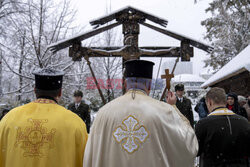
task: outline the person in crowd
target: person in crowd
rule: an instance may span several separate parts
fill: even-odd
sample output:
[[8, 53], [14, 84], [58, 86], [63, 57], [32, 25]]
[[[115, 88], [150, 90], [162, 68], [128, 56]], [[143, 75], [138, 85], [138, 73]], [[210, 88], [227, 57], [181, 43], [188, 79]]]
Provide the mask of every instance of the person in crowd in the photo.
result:
[[194, 120], [192, 108], [192, 104], [190, 100], [191, 99], [189, 99], [185, 97], [184, 96], [184, 85], [182, 84], [178, 84], [175, 86], [175, 90], [177, 98], [176, 106], [179, 110], [189, 121], [192, 127], [194, 127]]
[[200, 120], [196, 125], [195, 129], [196, 135], [198, 139], [199, 145], [199, 151], [197, 156], [200, 156], [200, 167], [248, 167], [248, 159], [250, 155], [250, 125], [247, 120], [243, 117], [236, 114], [232, 111], [225, 107], [227, 102], [227, 98], [224, 89], [215, 87], [210, 90], [206, 95], [206, 102], [209, 113], [207, 117]]
[[208, 111], [205, 100], [205, 97], [202, 97], [195, 107], [195, 110], [198, 114], [200, 119], [207, 117], [208, 113]]
[[2, 119], [10, 110], [6, 108], [5, 107], [2, 111], [2, 116], [1, 114], [0, 120], [2, 120]]
[[245, 108], [247, 113], [249, 123], [250, 121], [250, 95], [248, 95], [247, 102], [243, 107]]
[[54, 70], [54, 69], [45, 68], [34, 72], [35, 78], [35, 86], [34, 90], [36, 97], [34, 101], [19, 107], [12, 109], [0, 122], [0, 167], [83, 167], [83, 159], [86, 142], [88, 136], [85, 123], [77, 115], [61, 106], [57, 103], [62, 94], [63, 71]]
[[90, 110], [89, 105], [88, 105], [84, 103], [82, 97], [83, 99], [83, 92], [78, 90], [74, 92], [74, 103], [71, 103], [68, 107], [69, 111], [70, 110], [79, 116], [85, 123], [87, 127], [87, 131], [89, 134], [90, 129], [91, 119], [90, 114]]
[[239, 95], [238, 96], [238, 102], [240, 107], [243, 107], [247, 102], [247, 98], [243, 96]]
[[194, 131], [189, 122], [180, 112], [175, 106], [176, 100], [174, 93], [170, 92], [168, 94], [167, 103], [156, 100], [148, 96], [149, 95], [154, 63], [142, 60], [130, 60], [125, 63], [125, 75], [126, 94], [106, 104], [99, 110], [91, 128], [90, 136], [86, 148], [84, 162], [84, 167], [175, 167], [193, 167], [195, 158], [198, 150], [198, 143]]
[[239, 105], [238, 98], [237, 94], [233, 93], [228, 93], [227, 98], [227, 105], [226, 105], [228, 109], [239, 115], [244, 116], [242, 117], [248, 118], [247, 115], [245, 108], [244, 108]]

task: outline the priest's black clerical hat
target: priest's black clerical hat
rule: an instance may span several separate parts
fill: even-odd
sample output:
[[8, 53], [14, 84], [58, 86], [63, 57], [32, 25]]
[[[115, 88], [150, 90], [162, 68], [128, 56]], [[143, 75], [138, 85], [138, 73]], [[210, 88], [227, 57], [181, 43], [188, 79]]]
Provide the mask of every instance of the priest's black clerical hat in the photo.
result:
[[144, 78], [152, 79], [153, 69], [154, 63], [150, 61], [140, 60], [130, 60], [125, 62], [125, 69], [124, 76], [125, 78], [129, 77], [133, 77]]
[[35, 85], [36, 89], [45, 90], [57, 90], [61, 88], [62, 88], [62, 84], [64, 72], [62, 71], [57, 70], [49, 68], [45, 68], [34, 72], [33, 73], [35, 76]]

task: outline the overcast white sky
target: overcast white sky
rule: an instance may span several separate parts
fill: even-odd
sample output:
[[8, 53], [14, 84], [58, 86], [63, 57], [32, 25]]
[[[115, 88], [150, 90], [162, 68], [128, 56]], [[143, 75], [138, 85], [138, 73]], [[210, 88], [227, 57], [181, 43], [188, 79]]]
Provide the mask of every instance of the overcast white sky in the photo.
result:
[[[205, 13], [205, 9], [209, 6], [207, 5], [213, 0], [202, 0], [195, 4], [193, 0], [112, 0], [114, 1], [106, 0], [72, 0], [73, 4], [78, 10], [76, 21], [83, 25], [84, 25], [89, 25], [89, 21], [104, 15], [106, 14], [106, 8], [111, 2], [111, 11], [117, 10], [124, 7], [129, 5], [140, 9], [165, 19], [169, 21], [167, 28], [168, 29], [185, 35], [203, 42], [209, 43], [203, 39], [205, 32], [205, 28], [199, 23], [210, 15]], [[149, 29], [141, 26], [141, 32], [139, 38], [139, 46], [179, 46], [180, 42], [164, 35]], [[198, 75], [207, 71], [208, 70], [203, 68], [204, 64], [203, 61], [207, 56], [206, 52], [195, 48], [194, 53], [194, 58], [192, 58], [194, 74]], [[156, 63], [154, 71], [157, 71], [159, 66], [159, 59], [155, 58], [150, 60]], [[91, 29], [91, 27], [87, 26], [86, 29], [87, 30]], [[164, 58], [163, 62], [167, 60], [169, 58]]]

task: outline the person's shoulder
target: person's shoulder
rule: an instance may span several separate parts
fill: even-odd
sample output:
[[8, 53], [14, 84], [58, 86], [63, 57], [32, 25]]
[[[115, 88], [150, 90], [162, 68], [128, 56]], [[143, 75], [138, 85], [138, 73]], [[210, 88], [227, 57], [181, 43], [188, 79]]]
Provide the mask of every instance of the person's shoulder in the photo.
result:
[[25, 104], [21, 106], [16, 107], [9, 111], [8, 114], [14, 114], [18, 112], [20, 112], [24, 110], [33, 106], [35, 104], [32, 102]]
[[183, 99], [191, 103], [191, 101], [188, 97], [184, 96]]
[[121, 96], [116, 98], [107, 103], [101, 107], [99, 108], [98, 113], [98, 115], [101, 115], [99, 113], [102, 113], [102, 111], [108, 111], [105, 109], [118, 105], [122, 103], [119, 103], [123, 100], [125, 95], [123, 95]]
[[73, 107], [74, 105], [74, 103], [71, 103], [67, 106], [69, 107]]
[[57, 106], [56, 110], [57, 110], [62, 113], [59, 113], [64, 117], [70, 122], [76, 122], [76, 121], [81, 123], [83, 122], [82, 120], [78, 115], [62, 106], [58, 105]]
[[242, 112], [246, 112], [246, 111], [245, 107], [240, 107], [240, 111]]
[[214, 119], [219, 116], [208, 116], [204, 118], [202, 118], [197, 122], [196, 126], [200, 126], [204, 125], [207, 126], [207, 124], [211, 124], [211, 122], [218, 121]]
[[80, 104], [81, 106], [85, 107], [89, 107], [89, 105], [82, 101]]
[[172, 113], [176, 111], [176, 109], [174, 105], [171, 105], [166, 102], [155, 99], [149, 96], [147, 96], [147, 98], [145, 100], [145, 104], [146, 104], [152, 107], [153, 109], [154, 107], [154, 110], [152, 114], [155, 113], [155, 112], [161, 114], [159, 115], [163, 114], [163, 115], [167, 113], [170, 114], [168, 113]]
[[[235, 120], [243, 122], [248, 123], [247, 117], [246, 119], [244, 116], [243, 116], [236, 114], [232, 115], [233, 118], [235, 118]], [[250, 125], [250, 124], [249, 123], [249, 125]]]
[[[86, 129], [86, 124], [84, 122], [78, 115], [71, 111], [61, 106], [61, 111], [63, 111], [62, 116], [63, 117], [64, 117], [66, 121], [65, 122], [67, 126], [69, 126], [74, 127], [74, 128], [79, 130], [85, 133], [86, 133], [88, 132], [84, 132]], [[83, 129], [84, 131], [82, 131]]]
[[[139, 101], [143, 102], [144, 105], [148, 105], [153, 106], [159, 108], [163, 108], [165, 109], [170, 107], [171, 109], [171, 105], [168, 104], [155, 99], [147, 95], [137, 94], [134, 96], [139, 96]], [[130, 101], [128, 99], [129, 94], [125, 94], [111, 101], [103, 106], [99, 109], [98, 114], [101, 113], [103, 112], [101, 111], [111, 111], [109, 110], [113, 107], [116, 107], [120, 105], [124, 105], [125, 103], [129, 103]], [[138, 97], [135, 97], [135, 101], [136, 99]]]
[[66, 114], [64, 115], [75, 117], [76, 114], [71, 111], [68, 109], [60, 105], [56, 104], [56, 110], [62, 113], [62, 114]]
[[3, 117], [2, 121], [8, 121], [10, 117], [11, 118], [18, 117], [20, 113], [21, 115], [22, 111], [26, 110], [28, 108], [32, 107], [32, 103], [33, 104], [31, 101], [30, 103], [20, 106], [16, 107], [12, 109]]
[[250, 108], [250, 106], [247, 102], [243, 107], [246, 109]]

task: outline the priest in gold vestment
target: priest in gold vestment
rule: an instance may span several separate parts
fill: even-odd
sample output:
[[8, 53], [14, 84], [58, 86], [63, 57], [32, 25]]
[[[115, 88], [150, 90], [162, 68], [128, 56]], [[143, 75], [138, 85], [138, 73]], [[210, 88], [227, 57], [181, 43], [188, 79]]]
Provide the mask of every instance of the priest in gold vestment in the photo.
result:
[[37, 100], [25, 105], [16, 108], [9, 112], [0, 122], [0, 167], [82, 167], [84, 151], [87, 139], [87, 133], [85, 123], [77, 115], [57, 104], [57, 101], [61, 94], [62, 81], [63, 73], [59, 71], [51, 69], [44, 69], [35, 73], [35, 91], [37, 98]]
[[138, 60], [133, 60], [125, 62], [125, 73], [127, 93], [102, 107], [99, 111], [92, 126], [88, 142], [86, 146], [84, 161], [84, 166], [89, 167], [194, 167], [194, 160], [198, 150], [198, 143], [194, 131], [189, 122], [174, 105], [176, 101], [176, 97], [170, 93], [167, 100], [170, 104], [156, 100], [148, 96], [152, 77], [153, 63], [148, 61]]

